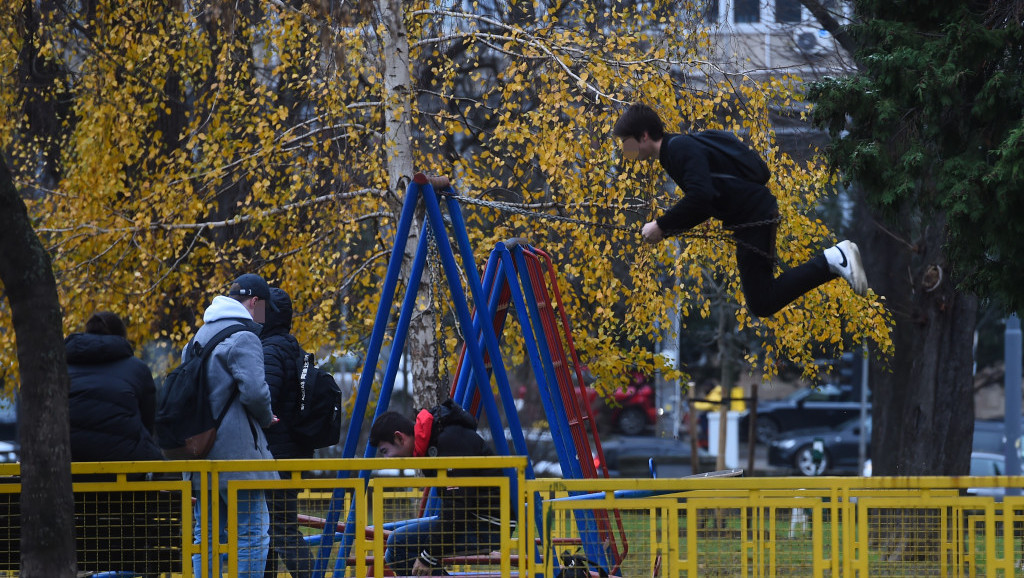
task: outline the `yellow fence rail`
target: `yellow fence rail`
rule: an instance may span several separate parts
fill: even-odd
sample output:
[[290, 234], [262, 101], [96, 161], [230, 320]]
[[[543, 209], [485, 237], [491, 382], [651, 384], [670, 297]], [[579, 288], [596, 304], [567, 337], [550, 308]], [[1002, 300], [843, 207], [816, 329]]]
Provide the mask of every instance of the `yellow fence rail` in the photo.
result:
[[[1002, 488], [1024, 488], [1024, 477], [812, 478], [684, 478], [680, 479], [526, 480], [524, 458], [321, 459], [312, 460], [85, 463], [73, 464], [78, 571], [96, 576], [194, 576], [192, 559], [225, 559], [224, 574], [235, 577], [244, 566], [237, 517], [256, 490], [297, 490], [298, 516], [314, 557], [323, 541], [333, 543], [322, 561], [327, 576], [392, 576], [384, 560], [388, 536], [402, 521], [420, 518], [430, 488], [494, 488], [504, 504], [499, 546], [492, 551], [450, 553], [444, 561], [449, 572], [481, 576], [555, 577], [567, 563], [580, 564], [598, 577], [597, 565], [617, 576], [646, 577], [747, 576], [956, 577], [1024, 575], [1024, 497], [1002, 494]], [[0, 472], [0, 576], [18, 576], [21, 517], [19, 465], [2, 464]], [[359, 471], [404, 471], [396, 468], [436, 469], [440, 477], [374, 476], [365, 484]], [[459, 470], [481, 467], [481, 461], [514, 474], [510, 477], [459, 478]], [[221, 480], [225, 473], [260, 470], [283, 472], [281, 480]], [[226, 507], [226, 540], [208, 540], [220, 521], [222, 498]], [[333, 504], [341, 504], [337, 526], [325, 534], [324, 523]], [[203, 539], [192, 539], [197, 512]], [[278, 577], [290, 575], [282, 563], [273, 562]], [[182, 472], [194, 472], [198, 485], [182, 480]], [[338, 546], [344, 536], [349, 540], [344, 551]], [[201, 564], [200, 576], [211, 574]]]

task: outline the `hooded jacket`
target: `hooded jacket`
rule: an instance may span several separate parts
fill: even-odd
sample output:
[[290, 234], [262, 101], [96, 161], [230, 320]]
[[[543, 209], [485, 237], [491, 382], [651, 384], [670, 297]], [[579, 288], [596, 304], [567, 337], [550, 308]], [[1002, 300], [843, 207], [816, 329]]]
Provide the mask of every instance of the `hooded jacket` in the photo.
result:
[[[473, 416], [449, 398], [441, 405], [428, 410], [421, 410], [417, 417], [414, 429], [414, 455], [420, 457], [469, 457], [494, 455], [492, 449], [477, 432], [477, 422]], [[501, 510], [500, 495], [497, 489], [492, 487], [467, 486], [438, 488], [437, 492], [441, 502], [439, 517], [450, 525], [457, 525], [473, 518], [496, 524], [500, 523]], [[502, 477], [506, 474], [499, 468], [480, 468], [476, 469], [453, 469], [446, 472], [450, 476]], [[425, 476], [436, 477], [436, 470], [423, 470]], [[511, 516], [514, 521], [517, 513], [512, 507]]]
[[128, 461], [161, 460], [163, 456], [151, 433], [154, 425], [156, 391], [150, 370], [146, 364], [134, 356], [133, 348], [126, 338], [116, 335], [76, 333], [66, 337], [65, 345], [70, 381], [69, 403], [72, 461]]
[[290, 334], [293, 311], [292, 302], [286, 291], [275, 287], [270, 289], [270, 298], [279, 311], [267, 309], [265, 322], [260, 337], [263, 348], [266, 379], [269, 389], [273, 411], [280, 421], [266, 431], [270, 450], [276, 459], [309, 458], [313, 457], [313, 449], [296, 442], [292, 437], [292, 426], [296, 423], [300, 396], [299, 383], [299, 362], [303, 352], [295, 337]]
[[[207, 361], [207, 383], [213, 415], [218, 416], [230, 399], [231, 404], [218, 430], [217, 438], [207, 458], [211, 460], [236, 460], [272, 459], [263, 428], [270, 426], [273, 416], [270, 401], [270, 393], [265, 381], [262, 344], [254, 331], [238, 331], [217, 345]], [[182, 353], [183, 361], [192, 342], [204, 343], [224, 328], [241, 323], [252, 326], [255, 331], [259, 331], [247, 309], [239, 302], [229, 297], [217, 296], [203, 314], [204, 323]], [[223, 487], [229, 479], [278, 479], [276, 471], [261, 472], [225, 472], [219, 475]], [[237, 394], [232, 400], [232, 395], [237, 389]]]

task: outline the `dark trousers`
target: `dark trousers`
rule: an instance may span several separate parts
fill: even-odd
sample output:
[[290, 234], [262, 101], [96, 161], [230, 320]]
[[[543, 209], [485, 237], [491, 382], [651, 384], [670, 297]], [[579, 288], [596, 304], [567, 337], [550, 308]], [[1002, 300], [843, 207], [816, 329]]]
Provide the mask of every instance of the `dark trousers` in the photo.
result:
[[267, 558], [265, 578], [274, 577], [278, 559], [283, 563], [293, 578], [306, 578], [310, 575], [313, 564], [313, 554], [299, 529], [297, 519], [297, 489], [266, 490], [266, 498], [270, 520], [269, 532], [270, 536], [270, 549]]
[[748, 309], [757, 317], [769, 317], [808, 291], [837, 277], [829, 268], [824, 254], [820, 253], [805, 263], [775, 276], [776, 239], [777, 225], [767, 225], [736, 229], [733, 234], [736, 244], [736, 254], [739, 272]]

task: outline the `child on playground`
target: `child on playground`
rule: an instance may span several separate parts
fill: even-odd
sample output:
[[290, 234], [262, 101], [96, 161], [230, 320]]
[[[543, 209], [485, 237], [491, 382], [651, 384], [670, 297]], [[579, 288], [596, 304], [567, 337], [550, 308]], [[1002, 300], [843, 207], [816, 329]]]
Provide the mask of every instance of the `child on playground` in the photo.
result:
[[[440, 504], [439, 515], [410, 522], [395, 529], [387, 539], [385, 562], [396, 575], [448, 575], [441, 566], [442, 559], [449, 556], [492, 552], [500, 546], [501, 505], [498, 487], [437, 487]], [[430, 410], [422, 409], [414, 420], [393, 410], [381, 414], [371, 427], [369, 442], [382, 457], [422, 457], [491, 456], [494, 452], [476, 431], [477, 423], [473, 417], [450, 399]], [[448, 470], [448, 476], [504, 476], [500, 468]], [[436, 476], [435, 470], [424, 470], [426, 476]], [[515, 523], [513, 510], [510, 516], [514, 528]]]

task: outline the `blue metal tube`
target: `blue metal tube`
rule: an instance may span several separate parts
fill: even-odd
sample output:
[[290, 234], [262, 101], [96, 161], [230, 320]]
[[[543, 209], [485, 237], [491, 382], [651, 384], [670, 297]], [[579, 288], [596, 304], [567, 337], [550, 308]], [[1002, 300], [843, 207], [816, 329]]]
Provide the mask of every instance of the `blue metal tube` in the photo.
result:
[[[508, 281], [502, 266], [497, 248], [490, 253], [485, 271], [482, 289], [490, 295], [487, 307], [488, 316], [481, 316], [479, 308], [474, 314], [473, 334], [480, 343], [480, 348], [485, 346], [480, 323], [492, 323], [498, 311], [503, 284]], [[523, 455], [529, 458], [521, 424], [515, 409], [515, 401], [510, 387], [499, 387], [498, 389], [505, 412], [505, 420], [510, 432], [517, 455]], [[459, 400], [464, 407], [469, 400], [470, 390], [464, 386], [475, 381], [472, 366], [460, 374], [458, 389], [461, 393]], [[502, 443], [497, 446], [500, 454], [511, 455], [502, 435]], [[527, 465], [527, 479], [534, 479], [532, 464], [528, 458]], [[504, 327], [504, 322], [498, 327], [494, 328], [496, 335]], [[498, 243], [499, 247], [504, 248], [504, 243]]]
[[[385, 412], [389, 406], [394, 383], [399, 367], [413, 313], [423, 272], [425, 268], [427, 255], [429, 251], [429, 237], [426, 222], [424, 224], [419, 237], [416, 251], [410, 272], [409, 281], [399, 314], [392, 344], [382, 383], [388, 386], [382, 387], [375, 415], [375, 419]], [[364, 457], [374, 457], [376, 449], [368, 444]]]
[[[375, 365], [380, 353], [389, 316], [401, 270], [403, 252], [399, 248], [404, 246], [413, 221], [419, 191], [411, 183], [407, 190], [399, 220], [392, 252], [388, 265], [376, 316], [367, 350], [366, 363]], [[325, 529], [321, 545], [317, 552], [312, 574], [313, 578], [321, 578], [326, 568], [326, 562], [330, 555], [334, 532], [326, 529], [335, 527], [344, 505], [344, 490], [339, 490], [334, 493], [327, 515]], [[354, 414], [351, 419], [342, 453], [342, 457], [354, 457], [363, 423], [363, 415]], [[365, 408], [371, 391], [375, 371], [364, 371], [358, 383], [354, 408]], [[339, 477], [348, 477], [348, 471], [339, 471]]]
[[[540, 349], [530, 315], [530, 311], [536, 311], [536, 300], [528, 281], [525, 295], [523, 287], [516, 275], [516, 268], [513, 255], [505, 245], [501, 244], [493, 250], [501, 256], [502, 272], [510, 277], [511, 301], [515, 308], [523, 333], [525, 348], [538, 383], [538, 388], [545, 413], [549, 418], [548, 423], [557, 454], [564, 473], [568, 462], [575, 462], [575, 451], [570, 452], [566, 444], [565, 427], [562, 420], [556, 419], [560, 414], [552, 398], [550, 383], [553, 375], [543, 370], [550, 365], [550, 356], [545, 357], [546, 349]], [[515, 251], [521, 253], [522, 247], [516, 247]], [[527, 306], [527, 297], [531, 305]]]
[[[470, 392], [468, 385], [473, 377], [472, 365], [467, 365], [463, 371], [460, 371], [456, 385], [454, 400], [461, 406], [465, 407], [468, 402]], [[493, 287], [498, 268], [498, 263], [493, 251], [485, 266], [483, 284], [483, 288], [488, 289]], [[479, 342], [480, 336], [480, 331], [479, 324], [484, 313], [478, 308], [473, 315], [473, 335]], [[493, 308], [488, 308], [488, 313], [493, 315]]]
[[[532, 285], [529, 281], [529, 271], [522, 248], [518, 247], [513, 254], [518, 267], [520, 278], [526, 278], [525, 284], [531, 316], [536, 322], [537, 339], [544, 354], [544, 372], [553, 393], [557, 388], [557, 382], [550, 353], [551, 349], [543, 330], [543, 324]], [[583, 547], [589, 558], [606, 569], [610, 567], [605, 549], [602, 544], [593, 512], [579, 512], [576, 519]], [[570, 454], [565, 457], [560, 455], [560, 461], [563, 466], [563, 477], [565, 477], [565, 464], [570, 465], [570, 478], [582, 479], [583, 475], [579, 460], [591, 458], [587, 456], [579, 456], [575, 461]], [[563, 412], [553, 411], [548, 414], [549, 424], [553, 421], [559, 421], [559, 428], [571, 437], [568, 420]], [[559, 391], [558, 399], [562, 399]]]
[[529, 275], [529, 271], [522, 248], [518, 246], [511, 254], [514, 259], [525, 297], [529, 315], [533, 322], [533, 329], [540, 355], [541, 365], [545, 379], [543, 384], [549, 393], [551, 408], [545, 407], [553, 435], [558, 431], [558, 438], [562, 440], [564, 455], [559, 454], [563, 469], [563, 477], [582, 479], [582, 470], [578, 460], [588, 458], [584, 456], [576, 456], [575, 446], [570, 449], [564, 442], [571, 438], [568, 421], [565, 416], [563, 408], [554, 405], [556, 399], [561, 400], [548, 341], [544, 332], [542, 319]]
[[[460, 275], [448, 237], [436, 232], [444, 228], [439, 205], [427, 203], [427, 210], [439, 244], [439, 253], [447, 274], [455, 308], [462, 327], [473, 328], [472, 317], [467, 304], [466, 296], [459, 281]], [[477, 340], [467, 336], [465, 341], [476, 377], [475, 382], [480, 393], [492, 432], [492, 438], [499, 450], [508, 455], [509, 451], [502, 424], [483, 359], [482, 351]], [[464, 265], [464, 272], [477, 310], [487, 310], [487, 303], [475, 265], [475, 257], [471, 247], [459, 204], [454, 197], [448, 197], [446, 203], [452, 218], [452, 228]], [[482, 322], [480, 326], [498, 388], [509, 391], [510, 387], [493, 326], [488, 322]], [[511, 477], [512, 491], [517, 491], [515, 477]], [[426, 187], [428, 195], [434, 195], [433, 190]]]
[[[1005, 403], [1004, 419], [1007, 444], [1004, 450], [1007, 475], [1020, 475], [1021, 469], [1020, 453], [1021, 449], [1018, 445], [1021, 433], [1022, 339], [1020, 320], [1014, 312], [1007, 318], [1005, 342], [1005, 383], [1004, 387]], [[1016, 487], [1007, 487], [1006, 496], [1021, 496], [1021, 488]]]

